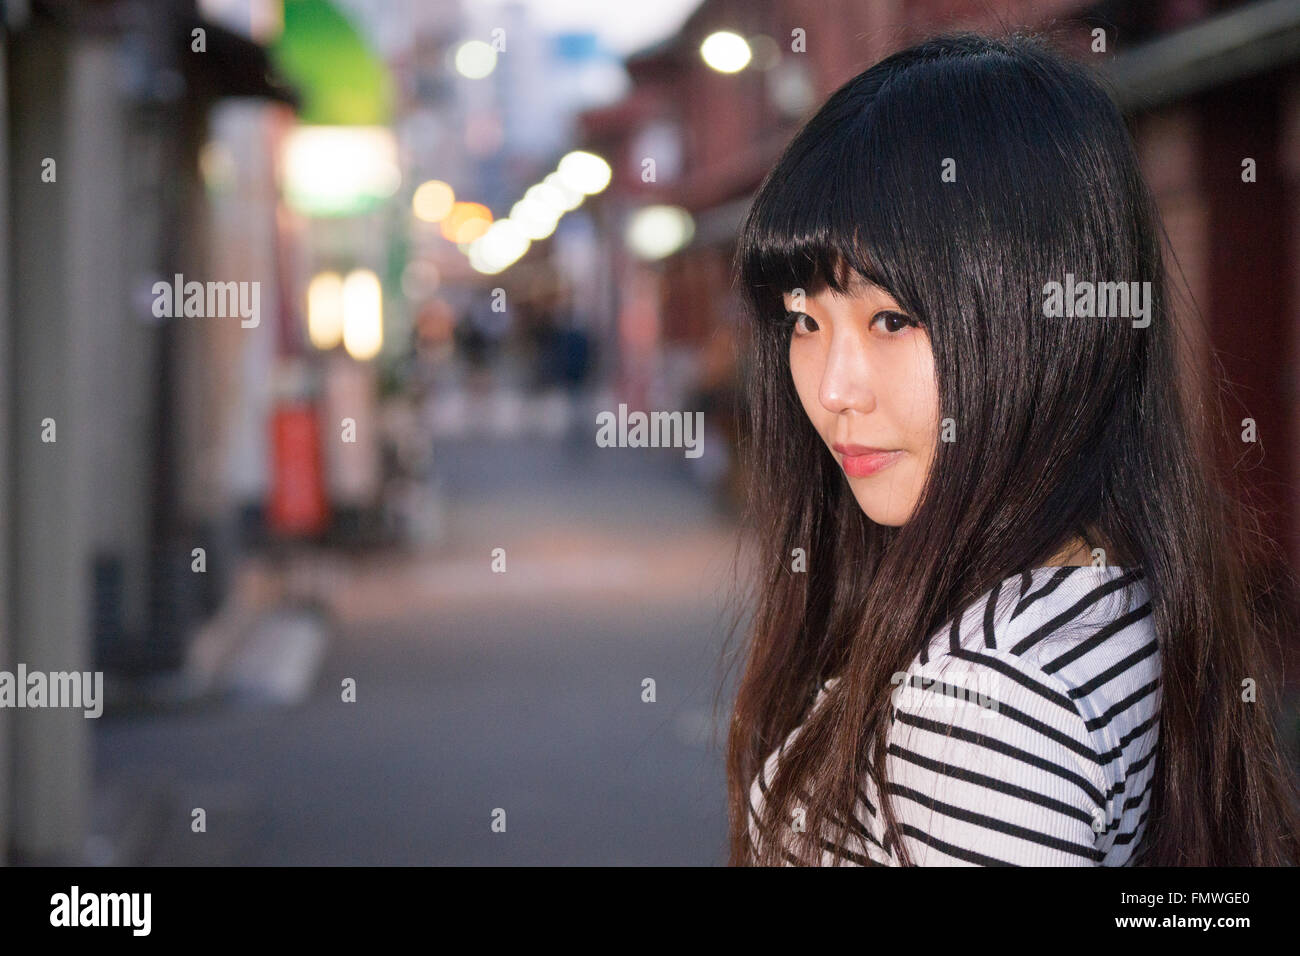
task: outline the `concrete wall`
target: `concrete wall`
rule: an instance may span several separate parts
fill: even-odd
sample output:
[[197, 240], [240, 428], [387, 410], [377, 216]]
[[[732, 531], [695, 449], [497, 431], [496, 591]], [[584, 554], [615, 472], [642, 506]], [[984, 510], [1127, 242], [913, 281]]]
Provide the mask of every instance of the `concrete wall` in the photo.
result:
[[[12, 670], [11, 645], [12, 640], [11, 603], [12, 566], [10, 540], [11, 485], [10, 478], [10, 427], [12, 379], [12, 315], [8, 274], [10, 251], [10, 223], [8, 185], [0, 191], [0, 670]], [[11, 724], [0, 715], [0, 867], [7, 863], [10, 831]], [[8, 134], [10, 111], [8, 80], [7, 35], [0, 35], [0, 182], [8, 184], [11, 176]]]
[[[12, 486], [10, 490], [12, 632], [8, 658], [35, 670], [93, 670], [91, 564], [97, 552], [119, 556], [125, 576], [121, 603], [127, 628], [141, 627], [146, 610], [151, 373], [156, 332], [141, 316], [135, 285], [142, 248], [132, 242], [139, 197], [130, 195], [131, 166], [147, 168], [147, 158], [135, 153], [121, 82], [121, 63], [110, 39], [68, 35], [44, 24], [24, 31], [12, 48], [12, 210], [13, 396], [11, 422]], [[10, 846], [18, 862], [77, 862], [88, 830], [92, 779], [91, 724], [79, 709], [9, 710], [5, 727], [12, 751], [9, 809]], [[42, 160], [56, 160], [56, 182], [41, 182]], [[54, 419], [57, 441], [42, 442], [42, 421]]]

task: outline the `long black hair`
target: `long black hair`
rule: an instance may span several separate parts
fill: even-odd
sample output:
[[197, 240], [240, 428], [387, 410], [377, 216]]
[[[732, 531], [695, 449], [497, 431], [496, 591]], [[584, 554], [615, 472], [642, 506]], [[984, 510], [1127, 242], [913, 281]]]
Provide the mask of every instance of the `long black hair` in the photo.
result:
[[[745, 367], [750, 439], [745, 450], [752, 487], [749, 509], [759, 542], [754, 615], [727, 746], [732, 864], [778, 862], [792, 844], [766, 839], [756, 860], [747, 838], [749, 789], [764, 760], [806, 716], [811, 694], [830, 675], [841, 677], [831, 704], [808, 719], [766, 794], [763, 829], [784, 832], [797, 796], [811, 836], [849, 812], [864, 773], [883, 796], [893, 674], [904, 671], [935, 629], [999, 581], [1042, 564], [1076, 536], [1106, 548], [1106, 562], [1144, 573], [1161, 653], [1160, 728], [1152, 796], [1140, 861], [1151, 865], [1291, 863], [1297, 859], [1295, 787], [1278, 753], [1271, 713], [1277, 683], [1264, 655], [1280, 630], [1248, 572], [1285, 566], [1228, 474], [1215, 474], [1212, 438], [1224, 439], [1213, 410], [1218, 386], [1181, 388], [1182, 341], [1167, 296], [1160, 222], [1121, 114], [1089, 71], [1029, 36], [993, 38], [965, 34], [937, 37], [890, 56], [840, 87], [794, 138], [758, 190], [738, 241], [735, 268], [751, 321]], [[956, 440], [937, 442], [931, 471], [911, 518], [899, 528], [875, 525], [859, 509], [840, 470], [799, 405], [789, 366], [789, 326], [781, 296], [792, 290], [843, 292], [853, 271], [889, 292], [930, 336], [942, 418], [951, 420]], [[1125, 318], [1045, 317], [1044, 286], [1067, 278], [1150, 284], [1149, 323]], [[881, 796], [887, 840], [909, 862], [891, 800]], [[813, 864], [822, 854], [815, 840], [792, 833], [796, 858]], [[792, 572], [788, 561], [796, 547], [807, 553], [808, 574]], [[1242, 700], [1247, 679], [1259, 686], [1256, 703]]]

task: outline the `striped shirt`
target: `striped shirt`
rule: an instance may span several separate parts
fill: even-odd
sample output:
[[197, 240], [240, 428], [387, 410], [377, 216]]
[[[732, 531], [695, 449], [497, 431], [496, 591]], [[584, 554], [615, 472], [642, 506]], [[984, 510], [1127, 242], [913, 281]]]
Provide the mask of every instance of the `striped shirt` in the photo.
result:
[[[899, 824], [913, 863], [934, 866], [1132, 866], [1147, 821], [1159, 728], [1160, 656], [1152, 621], [1150, 599], [1140, 570], [1072, 566], [1040, 568], [1003, 580], [937, 632], [906, 673], [894, 676], [894, 707], [887, 752], [888, 778]], [[865, 774], [846, 834], [842, 815], [822, 836], [822, 865], [898, 865], [893, 846], [883, 846], [875, 785]], [[758, 814], [780, 758], [800, 731], [796, 726], [751, 785], [750, 846], [759, 840]], [[819, 707], [839, 679], [831, 678], [819, 689], [812, 707]], [[784, 827], [798, 827], [798, 808]]]

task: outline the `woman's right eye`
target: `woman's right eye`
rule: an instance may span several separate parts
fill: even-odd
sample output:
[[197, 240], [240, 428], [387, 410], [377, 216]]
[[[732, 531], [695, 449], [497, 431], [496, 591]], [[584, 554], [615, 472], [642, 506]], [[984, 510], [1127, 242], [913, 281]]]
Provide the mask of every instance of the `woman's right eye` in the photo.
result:
[[814, 319], [805, 313], [790, 311], [786, 313], [786, 317], [793, 325], [793, 332], [798, 335], [806, 334], [810, 332], [817, 331], [818, 327]]

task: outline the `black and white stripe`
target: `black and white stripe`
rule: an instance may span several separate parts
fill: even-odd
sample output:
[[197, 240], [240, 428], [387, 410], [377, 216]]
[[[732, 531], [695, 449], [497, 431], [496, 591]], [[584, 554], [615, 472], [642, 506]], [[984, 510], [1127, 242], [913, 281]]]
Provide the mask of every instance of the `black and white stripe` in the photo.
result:
[[[1143, 834], [1149, 808], [1159, 726], [1160, 655], [1142, 572], [1120, 568], [1036, 568], [1000, 582], [939, 631], [909, 669], [911, 685], [895, 707], [887, 758], [891, 794], [910, 855], [918, 865], [1045, 866], [1131, 865]], [[849, 827], [836, 819], [837, 839], [821, 839], [823, 864], [897, 865], [896, 854], [882, 845], [877, 795], [869, 778], [864, 779]], [[800, 731], [796, 728], [772, 756], [751, 788], [750, 840], [759, 840], [758, 812], [781, 756]], [[952, 699], [953, 687], [979, 689], [980, 702]], [[837, 682], [832, 678], [818, 694], [813, 706], [818, 707]]]

